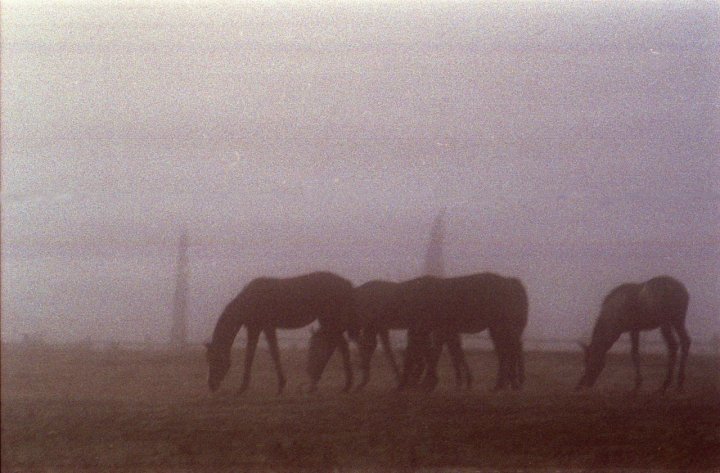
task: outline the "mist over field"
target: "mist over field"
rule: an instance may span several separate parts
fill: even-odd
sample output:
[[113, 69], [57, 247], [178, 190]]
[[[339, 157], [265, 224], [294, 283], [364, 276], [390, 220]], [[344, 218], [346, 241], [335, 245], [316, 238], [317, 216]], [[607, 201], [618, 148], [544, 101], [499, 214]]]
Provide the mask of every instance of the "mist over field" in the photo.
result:
[[720, 65], [720, 11], [715, 3], [568, 3], [560, 2], [276, 4], [272, 3], [90, 2], [46, 4], [6, 0], [1, 6], [2, 98], [2, 341], [39, 333], [51, 341], [106, 340], [166, 342], [170, 331], [178, 240], [183, 229], [189, 233], [189, 338], [206, 341], [221, 310], [244, 285], [257, 276], [292, 276], [316, 270], [332, 270], [358, 284], [373, 279], [405, 280], [420, 275], [433, 219], [445, 208], [444, 263], [447, 276], [488, 270], [523, 279], [531, 301], [527, 337], [575, 339], [588, 336], [603, 296], [616, 285], [668, 273], [684, 282], [692, 296], [686, 324], [692, 337], [703, 341], [720, 332]]

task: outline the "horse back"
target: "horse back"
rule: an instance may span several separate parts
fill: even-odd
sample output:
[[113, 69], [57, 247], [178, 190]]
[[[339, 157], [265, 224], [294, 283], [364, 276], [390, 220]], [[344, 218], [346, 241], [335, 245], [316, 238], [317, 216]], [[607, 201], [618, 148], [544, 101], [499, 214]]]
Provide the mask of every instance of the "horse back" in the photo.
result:
[[668, 323], [683, 322], [686, 313], [689, 300], [688, 292], [682, 283], [667, 276], [661, 276], [649, 280], [643, 283], [627, 283], [614, 288], [604, 299], [599, 320], [614, 326], [617, 332], [636, 330], [648, 330], [656, 328]]
[[350, 317], [353, 305], [353, 288], [351, 283], [343, 278], [332, 273], [320, 272], [291, 278], [259, 278], [252, 281], [242, 293], [246, 302], [248, 321], [279, 328], [299, 328], [307, 325], [317, 319], [337, 319], [341, 317]]
[[684, 318], [686, 313], [689, 302], [689, 295], [687, 290], [684, 285], [675, 279], [668, 276], [661, 276], [649, 280], [642, 285], [638, 292], [638, 303], [644, 311], [656, 314], [660, 318], [664, 320], [672, 321], [680, 317]]
[[372, 280], [354, 289], [355, 309], [363, 325], [372, 326], [384, 329], [408, 329], [407, 323], [400, 315], [401, 310], [400, 283], [381, 280]]
[[413, 330], [427, 331], [433, 329], [447, 319], [449, 306], [449, 280], [431, 276], [425, 276], [406, 281], [398, 284], [397, 302], [399, 307], [396, 323], [400, 325], [404, 325]]
[[527, 293], [520, 280], [513, 278], [508, 278], [492, 273], [478, 273], [478, 274], [452, 278], [451, 282], [450, 313], [455, 314], [458, 331], [462, 333], [470, 333], [482, 331], [489, 327], [501, 324], [516, 327], [521, 333], [527, 323], [528, 305]]

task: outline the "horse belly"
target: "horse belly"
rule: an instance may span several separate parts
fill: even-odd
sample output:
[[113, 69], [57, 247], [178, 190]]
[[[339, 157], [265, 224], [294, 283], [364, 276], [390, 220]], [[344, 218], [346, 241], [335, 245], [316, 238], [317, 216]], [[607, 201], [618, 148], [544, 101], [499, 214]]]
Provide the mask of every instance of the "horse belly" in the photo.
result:
[[460, 324], [458, 327], [458, 332], [461, 333], [471, 334], [483, 332], [490, 327], [487, 323], [478, 323], [475, 321], [471, 323]]
[[658, 314], [644, 314], [644, 316], [635, 318], [630, 321], [628, 325], [630, 330], [638, 331], [643, 331], [655, 329], [661, 326], [664, 320], [663, 317]]
[[302, 304], [292, 306], [288, 306], [276, 309], [267, 314], [266, 319], [271, 326], [282, 329], [298, 329], [306, 326], [313, 322], [320, 314], [310, 306]]

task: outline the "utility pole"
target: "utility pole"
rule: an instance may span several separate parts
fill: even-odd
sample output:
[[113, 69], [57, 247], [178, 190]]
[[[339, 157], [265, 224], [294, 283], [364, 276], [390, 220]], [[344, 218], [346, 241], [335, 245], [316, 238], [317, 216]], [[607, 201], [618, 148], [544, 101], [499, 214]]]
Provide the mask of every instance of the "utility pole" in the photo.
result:
[[184, 348], [187, 344], [187, 303], [188, 281], [188, 259], [187, 255], [188, 241], [187, 231], [183, 228], [180, 234], [176, 264], [176, 282], [173, 303], [173, 318], [170, 339], [171, 345], [175, 348]]

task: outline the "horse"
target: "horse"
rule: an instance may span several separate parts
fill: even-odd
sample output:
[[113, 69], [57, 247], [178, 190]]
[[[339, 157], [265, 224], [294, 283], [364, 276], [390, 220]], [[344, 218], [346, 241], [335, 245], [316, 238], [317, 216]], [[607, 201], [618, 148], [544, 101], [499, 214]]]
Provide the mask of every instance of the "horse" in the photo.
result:
[[582, 345], [585, 353], [585, 370], [577, 385], [576, 390], [593, 386], [604, 367], [606, 354], [622, 333], [629, 332], [631, 340], [631, 355], [635, 370], [635, 379], [634, 392], [640, 389], [642, 382], [640, 370], [639, 341], [640, 332], [659, 328], [668, 350], [668, 360], [666, 378], [658, 391], [665, 392], [672, 382], [678, 347], [678, 343], [673, 333], [675, 331], [680, 340], [681, 355], [677, 381], [678, 390], [682, 390], [685, 377], [685, 367], [691, 341], [685, 326], [685, 321], [689, 298], [688, 291], [682, 283], [669, 276], [659, 276], [642, 283], [625, 283], [614, 288], [604, 299], [594, 327], [590, 345]]
[[[402, 283], [381, 280], [371, 280], [354, 289], [355, 305], [360, 328], [358, 343], [362, 378], [356, 390], [360, 390], [369, 382], [371, 359], [377, 346], [377, 339], [379, 338], [388, 361], [398, 383], [401, 381], [401, 373], [395, 358], [389, 339], [389, 330], [407, 330], [410, 323], [406, 316], [411, 314], [401, 313], [401, 308], [406, 287], [415, 283], [400, 282]], [[452, 356], [452, 360], [455, 367], [457, 384], [461, 384], [461, 370], [458, 357]], [[414, 378], [420, 377], [425, 366], [419, 363]], [[451, 350], [453, 356], [458, 352]]]
[[[278, 394], [282, 393], [287, 382], [280, 361], [276, 329], [298, 329], [318, 320], [321, 328], [333, 345], [339, 347], [343, 356], [346, 378], [345, 391], [352, 387], [352, 371], [348, 346], [343, 334], [347, 330], [356, 334], [352, 284], [344, 278], [329, 272], [315, 272], [291, 278], [260, 278], [252, 280], [225, 308], [219, 317], [206, 353], [209, 366], [208, 386], [211, 392], [216, 391], [229, 370], [231, 362], [230, 357], [232, 344], [241, 327], [245, 324], [247, 331], [247, 343], [244, 372], [238, 395], [249, 388], [251, 368], [258, 340], [261, 332], [265, 333], [278, 378]], [[311, 389], [315, 389], [319, 376], [311, 379]]]
[[389, 330], [394, 329], [407, 330], [409, 322], [400, 318], [401, 292], [401, 283], [379, 280], [373, 280], [363, 284], [354, 290], [355, 305], [360, 327], [358, 343], [361, 361], [362, 378], [357, 388], [359, 390], [363, 388], [369, 380], [369, 375], [371, 359], [377, 345], [377, 340], [379, 336], [388, 361], [397, 380], [400, 381], [400, 371], [392, 350], [389, 339]]
[[[417, 279], [400, 283], [380, 280], [370, 281], [354, 289], [355, 309], [359, 327], [359, 336], [353, 340], [358, 344], [362, 378], [356, 390], [361, 390], [370, 380], [370, 361], [377, 345], [377, 337], [381, 340], [384, 350], [398, 383], [401, 381], [401, 374], [390, 344], [388, 330], [406, 330], [410, 325], [408, 318], [412, 314], [400, 311], [408, 293], [412, 292], [414, 286], [422, 285], [426, 278]], [[312, 333], [308, 355], [308, 371], [311, 377], [319, 377], [333, 353], [334, 349], [321, 329]], [[413, 379], [421, 377], [424, 367], [421, 358], [415, 365], [415, 375]], [[451, 358], [458, 373], [460, 358], [455, 350], [451, 350]]]
[[408, 332], [408, 346], [400, 389], [404, 389], [417, 371], [416, 363], [425, 363], [426, 369], [423, 385], [430, 391], [437, 385], [437, 364], [443, 344], [447, 344], [458, 374], [458, 366], [463, 371], [468, 388], [471, 382], [470, 372], [461, 349], [459, 333], [478, 333], [487, 329], [493, 342], [499, 362], [495, 390], [503, 389], [509, 384], [514, 389], [520, 389], [524, 380], [524, 366], [522, 342], [522, 334], [527, 323], [528, 311], [528, 300], [526, 290], [519, 279], [503, 277], [492, 273], [480, 273], [445, 279], [424, 277], [414, 281], [411, 291], [406, 297], [402, 311], [413, 315]]

